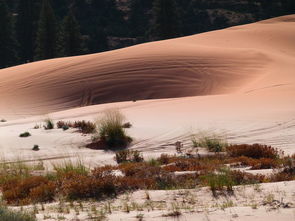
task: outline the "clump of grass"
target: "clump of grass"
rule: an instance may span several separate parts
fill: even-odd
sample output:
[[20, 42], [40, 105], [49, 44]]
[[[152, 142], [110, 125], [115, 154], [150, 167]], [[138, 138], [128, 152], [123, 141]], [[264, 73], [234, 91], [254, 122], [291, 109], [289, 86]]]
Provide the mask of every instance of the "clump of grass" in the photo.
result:
[[112, 149], [116, 149], [125, 148], [132, 142], [132, 138], [128, 136], [127, 135], [125, 130], [122, 126], [125, 118], [123, 114], [118, 110], [114, 109], [110, 109], [112, 110], [106, 110], [103, 114], [102, 118], [99, 120], [97, 122], [98, 133], [97, 136], [94, 136], [93, 143], [87, 146], [94, 149], [105, 149], [103, 148]]
[[227, 192], [232, 193], [233, 191], [233, 187], [235, 183], [233, 179], [229, 170], [227, 169], [222, 169], [216, 173], [211, 173], [202, 177], [204, 183], [209, 186], [212, 192], [215, 197], [217, 196], [217, 191], [224, 191], [224, 188], [226, 188]]
[[247, 144], [243, 144], [239, 145], [231, 145], [226, 148], [226, 150], [227, 154], [231, 157], [238, 157], [243, 156], [256, 159], [267, 158], [272, 159], [276, 159], [280, 157], [280, 155], [283, 155], [283, 152], [282, 152], [277, 149], [270, 146], [258, 144], [249, 145]]
[[39, 151], [40, 150], [39, 145], [34, 145], [32, 149], [34, 151]]
[[32, 135], [28, 132], [23, 132], [25, 133], [22, 133], [18, 136], [23, 138], [28, 137]]
[[203, 133], [198, 134], [197, 136], [193, 136], [191, 140], [193, 144], [194, 147], [201, 147], [206, 148], [211, 152], [221, 152], [225, 150], [225, 149], [228, 145], [228, 143], [225, 137], [221, 135], [215, 134], [211, 134], [203, 132]]
[[31, 215], [27, 213], [14, 211], [7, 208], [3, 206], [0, 206], [0, 220], [3, 221], [36, 221], [36, 218]]
[[70, 173], [86, 175], [89, 173], [89, 169], [86, 167], [81, 159], [76, 160], [78, 161], [69, 160], [65, 160], [61, 163], [57, 164], [53, 164], [53, 167], [55, 171], [56, 171], [58, 175], [68, 174]]
[[1, 119], [0, 122], [5, 123], [3, 122], [7, 122], [7, 120], [3, 119]]
[[44, 126], [43, 126], [45, 130], [49, 130], [54, 129], [54, 123], [52, 119], [48, 118], [44, 120], [45, 124]]
[[142, 162], [144, 160], [142, 155], [139, 151], [135, 150], [136, 151], [130, 150], [121, 150], [123, 151], [118, 151], [115, 156], [115, 159], [118, 164], [122, 163], [131, 162]]

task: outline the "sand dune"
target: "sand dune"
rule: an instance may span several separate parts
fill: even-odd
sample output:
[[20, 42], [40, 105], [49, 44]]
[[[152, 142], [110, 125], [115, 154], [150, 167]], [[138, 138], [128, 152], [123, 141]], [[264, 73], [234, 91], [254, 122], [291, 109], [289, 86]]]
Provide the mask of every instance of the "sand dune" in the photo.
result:
[[240, 26], [218, 31], [170, 40], [150, 43], [108, 52], [83, 56], [56, 59], [32, 63], [0, 70], [0, 116], [8, 119], [47, 113], [96, 104], [124, 101], [181, 97], [188, 96], [223, 94], [252, 91], [278, 85], [295, 84], [294, 67], [295, 44], [294, 40], [295, 34], [295, 16], [291, 15], [248, 25]]

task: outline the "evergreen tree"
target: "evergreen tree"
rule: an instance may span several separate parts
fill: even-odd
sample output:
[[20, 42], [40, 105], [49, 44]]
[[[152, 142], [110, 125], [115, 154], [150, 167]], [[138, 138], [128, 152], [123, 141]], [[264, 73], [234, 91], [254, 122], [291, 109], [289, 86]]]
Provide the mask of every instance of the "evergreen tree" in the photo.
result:
[[13, 65], [17, 63], [16, 50], [16, 42], [14, 38], [13, 33], [12, 21], [11, 16], [5, 1], [4, 0], [0, 0], [0, 25], [1, 29], [0, 34], [0, 68], [4, 68]]
[[172, 38], [177, 37], [180, 35], [179, 26], [179, 17], [177, 11], [177, 6], [175, 0], [156, 0], [154, 1], [153, 12], [153, 25], [151, 29], [151, 36], [152, 40], [159, 40]]
[[72, 11], [70, 11], [70, 13], [65, 18], [63, 22], [62, 33], [62, 54], [65, 56], [72, 56], [79, 55], [83, 52], [82, 43], [82, 37], [80, 31], [79, 25]]
[[38, 26], [36, 45], [36, 54], [35, 56], [36, 60], [40, 60], [53, 58], [57, 57], [58, 53], [57, 38], [58, 37], [57, 30], [58, 32], [57, 24], [54, 12], [52, 6], [51, 8], [50, 0], [43, 0], [40, 16]]
[[[129, 26], [131, 37], [135, 37], [144, 36], [146, 31], [146, 27], [148, 26], [148, 19], [149, 19], [146, 13], [147, 9], [148, 8], [145, 8], [146, 3], [145, 5], [146, 0], [131, 0], [130, 3], [130, 7], [129, 22]], [[149, 1], [151, 0], [147, 0]]]
[[22, 63], [29, 61], [33, 61], [34, 55], [34, 49], [35, 45], [34, 45], [36, 29], [38, 17], [37, 13], [38, 9], [38, 5], [36, 0], [20, 0], [19, 3], [17, 12], [18, 16], [17, 17], [16, 30], [17, 38], [19, 45], [19, 56]]

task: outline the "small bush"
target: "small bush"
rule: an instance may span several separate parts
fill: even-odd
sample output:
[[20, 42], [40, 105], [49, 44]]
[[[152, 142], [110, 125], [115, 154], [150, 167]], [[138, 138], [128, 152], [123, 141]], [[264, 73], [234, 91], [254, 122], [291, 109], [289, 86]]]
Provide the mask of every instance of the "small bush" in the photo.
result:
[[62, 126], [63, 131], [65, 131], [69, 129], [69, 126], [67, 125], [63, 125], [65, 126]]
[[226, 139], [220, 135], [215, 134], [211, 134], [207, 135], [208, 134], [201, 133], [198, 137], [194, 137], [192, 138], [192, 142], [194, 147], [201, 147], [206, 148], [211, 152], [221, 152], [225, 150], [225, 149], [228, 145], [228, 143]]
[[[117, 110], [107, 110], [109, 111], [105, 111], [103, 116], [98, 122], [98, 136], [99, 140], [94, 141], [98, 145], [104, 146], [111, 149], [118, 148], [125, 148], [132, 142], [132, 138], [126, 135], [126, 133], [123, 127], [122, 127], [125, 117]], [[98, 149], [100, 149], [99, 146]]]
[[23, 138], [28, 137], [32, 135], [28, 132], [23, 132], [25, 133], [22, 133], [18, 136]]
[[115, 156], [115, 159], [118, 164], [122, 163], [131, 162], [142, 162], [144, 160], [142, 156], [139, 151], [126, 150], [122, 150], [122, 151], [117, 152]]
[[126, 128], [127, 129], [132, 127], [132, 124], [129, 122], [125, 123], [122, 125], [122, 128]]
[[39, 151], [40, 150], [39, 145], [34, 145], [32, 149], [34, 151]]
[[0, 122], [5, 123], [3, 122], [8, 122], [4, 119], [1, 119]]
[[208, 185], [210, 188], [214, 196], [217, 196], [217, 191], [223, 191], [225, 186], [228, 192], [233, 192], [233, 187], [235, 183], [231, 175], [230, 171], [226, 169], [222, 169], [217, 173], [211, 173], [202, 177], [204, 184]]
[[[84, 120], [82, 121], [75, 121], [73, 125], [73, 128], [78, 128], [80, 132], [84, 134], [88, 134], [95, 133], [96, 131], [96, 125], [93, 123], [89, 121], [88, 122]], [[69, 124], [68, 126], [70, 126]]]
[[44, 123], [45, 122], [44, 128], [45, 130], [49, 130], [54, 129], [54, 123], [52, 119], [49, 118], [45, 119]]
[[0, 220], [3, 221], [36, 221], [36, 218], [29, 214], [28, 213], [18, 212], [11, 210], [3, 206], [0, 206]]
[[227, 154], [231, 157], [236, 157], [245, 156], [251, 158], [258, 159], [265, 158], [276, 159], [280, 157], [283, 153], [281, 152], [277, 149], [270, 146], [258, 144], [249, 145], [247, 144], [243, 144], [239, 145], [231, 145], [226, 148], [226, 150]]

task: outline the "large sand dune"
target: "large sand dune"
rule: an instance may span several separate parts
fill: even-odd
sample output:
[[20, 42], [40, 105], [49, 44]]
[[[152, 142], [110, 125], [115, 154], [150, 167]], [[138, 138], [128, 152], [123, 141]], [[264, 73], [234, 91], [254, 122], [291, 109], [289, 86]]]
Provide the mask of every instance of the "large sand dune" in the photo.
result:
[[124, 101], [181, 97], [190, 96], [239, 93], [277, 86], [291, 85], [295, 83], [294, 69], [295, 63], [295, 16], [291, 15], [248, 25], [240, 26], [218, 31], [170, 40], [149, 43], [114, 51], [83, 56], [56, 59], [32, 63], [0, 70], [0, 117], [9, 119], [48, 113], [78, 107], [96, 104]]

